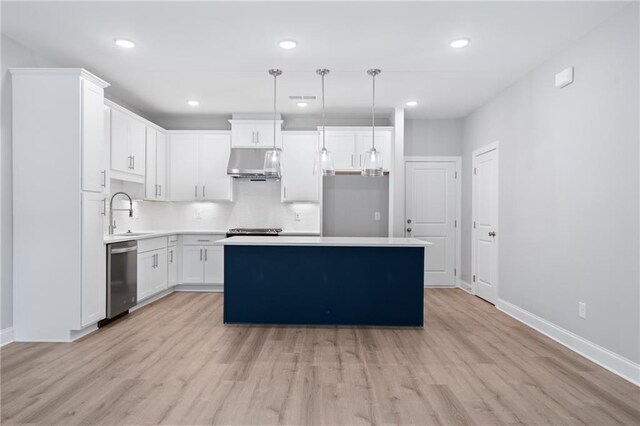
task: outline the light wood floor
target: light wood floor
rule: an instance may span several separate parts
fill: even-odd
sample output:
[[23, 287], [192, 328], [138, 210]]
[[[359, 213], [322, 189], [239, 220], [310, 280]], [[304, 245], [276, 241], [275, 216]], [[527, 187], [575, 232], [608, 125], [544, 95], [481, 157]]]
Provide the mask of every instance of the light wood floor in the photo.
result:
[[1, 350], [1, 423], [72, 424], [337, 424], [594, 424], [640, 424], [640, 396], [639, 389], [496, 310], [492, 306], [458, 289], [426, 290], [426, 325], [424, 329], [224, 326], [222, 322], [222, 294], [176, 293], [72, 344], [12, 343]]

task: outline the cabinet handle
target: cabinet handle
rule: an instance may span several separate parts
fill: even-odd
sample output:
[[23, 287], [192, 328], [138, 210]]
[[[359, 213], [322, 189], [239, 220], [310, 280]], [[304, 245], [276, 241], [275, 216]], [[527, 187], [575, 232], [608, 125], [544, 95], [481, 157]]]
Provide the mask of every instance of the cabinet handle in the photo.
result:
[[199, 239], [196, 241], [201, 242], [208, 242], [211, 240], [207, 239]]
[[132, 169], [135, 170], [135, 156], [132, 156]]
[[170, 250], [170, 263], [173, 263], [174, 259], [173, 254], [173, 250]]
[[203, 259], [203, 249], [200, 249], [200, 261], [204, 260]]
[[127, 157], [128, 161], [128, 169], [131, 169], [131, 156], [129, 156]]
[[260, 142], [259, 136], [260, 132], [258, 132], [260, 131], [256, 132], [256, 144], [257, 146]]
[[159, 192], [158, 196], [162, 196], [162, 187], [160, 183], [158, 186]]
[[256, 135], [255, 131], [253, 132], [252, 133], [252, 144], [254, 144], [255, 146], [256, 142]]
[[197, 198], [198, 196], [197, 185], [195, 185], [194, 188], [194, 197]]
[[104, 216], [106, 216], [106, 205], [107, 199], [105, 198], [104, 197], [102, 201], [103, 203], [102, 213], [100, 213]]
[[351, 154], [351, 165], [353, 168], [354, 164], [354, 154]]
[[204, 252], [204, 260], [207, 261], [208, 257], [208, 249], [205, 249]]
[[362, 164], [362, 156], [360, 153], [359, 158], [359, 165], [361, 168]]
[[158, 185], [156, 185], [158, 184], [154, 185], [155, 190], [154, 192], [154, 196], [157, 197], [158, 195]]
[[286, 201], [287, 197], [287, 189], [285, 185], [284, 187], [284, 198]]
[[202, 197], [205, 198], [205, 187], [203, 184], [202, 193]]
[[104, 170], [101, 172], [102, 176], [102, 187], [105, 188], [106, 188], [106, 170]]

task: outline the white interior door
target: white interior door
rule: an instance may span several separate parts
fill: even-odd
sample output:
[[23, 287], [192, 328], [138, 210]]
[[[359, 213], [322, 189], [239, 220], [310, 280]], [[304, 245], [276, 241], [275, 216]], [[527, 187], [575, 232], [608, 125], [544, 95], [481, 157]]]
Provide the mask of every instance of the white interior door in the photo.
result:
[[498, 148], [497, 143], [475, 151], [473, 155], [473, 196], [472, 263], [472, 278], [476, 295], [495, 305], [497, 298], [498, 262], [498, 242], [497, 238], [498, 220]]
[[425, 286], [456, 286], [456, 265], [457, 202], [458, 198], [456, 181], [457, 177], [456, 161], [425, 161], [423, 162], [407, 162], [406, 169], [406, 235], [424, 240], [432, 243], [425, 251]]

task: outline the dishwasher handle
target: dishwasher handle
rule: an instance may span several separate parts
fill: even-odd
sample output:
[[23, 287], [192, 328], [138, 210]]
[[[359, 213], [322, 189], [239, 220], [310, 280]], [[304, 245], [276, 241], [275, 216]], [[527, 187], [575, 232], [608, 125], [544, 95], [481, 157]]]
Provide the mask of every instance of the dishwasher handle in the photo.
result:
[[124, 248], [112, 249], [111, 252], [113, 254], [119, 254], [136, 251], [137, 250], [137, 246], [132, 246], [134, 247]]

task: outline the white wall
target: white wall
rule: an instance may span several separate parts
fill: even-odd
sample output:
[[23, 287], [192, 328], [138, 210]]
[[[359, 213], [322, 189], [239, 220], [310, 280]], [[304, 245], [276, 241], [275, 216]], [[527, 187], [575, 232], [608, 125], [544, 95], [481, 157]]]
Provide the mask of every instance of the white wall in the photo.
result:
[[[468, 116], [464, 122], [463, 165], [463, 279], [470, 283], [471, 211], [471, 151], [494, 141], [500, 142], [499, 234], [500, 248], [499, 297], [636, 363], [640, 362], [639, 207], [639, 36], [638, 3], [627, 7], [618, 15], [536, 69], [520, 81]], [[554, 88], [554, 74], [569, 66], [575, 66], [575, 83], [562, 89]], [[578, 318], [578, 301], [587, 302], [587, 320]]]
[[405, 119], [405, 156], [460, 156], [462, 153], [463, 129], [463, 119]]
[[[127, 212], [113, 212], [118, 227], [116, 233], [125, 232], [130, 229], [134, 231], [151, 230], [167, 230], [171, 229], [184, 230], [192, 229], [225, 231], [230, 228], [241, 227], [268, 227], [281, 228], [286, 231], [312, 232], [317, 233], [320, 228], [320, 209], [318, 203], [280, 203], [280, 182], [273, 180], [262, 182], [255, 182], [238, 178], [234, 182], [234, 203], [194, 202], [161, 202], [139, 201], [134, 202], [134, 218], [129, 220]], [[135, 184], [128, 184], [124, 187], [112, 181], [111, 189], [112, 193], [123, 190], [134, 197], [136, 192]], [[118, 208], [128, 208], [128, 201], [120, 196], [114, 204]], [[301, 221], [295, 221], [295, 212], [301, 213]], [[201, 218], [196, 218], [198, 212]]]
[[5, 329], [13, 326], [13, 314], [12, 301], [13, 295], [12, 282], [13, 278], [12, 271], [12, 243], [13, 239], [12, 204], [12, 148], [11, 77], [8, 69], [15, 67], [47, 67], [56, 66], [50, 60], [38, 56], [28, 49], [7, 36], [1, 35], [1, 123], [0, 160], [0, 295], [0, 329]]

